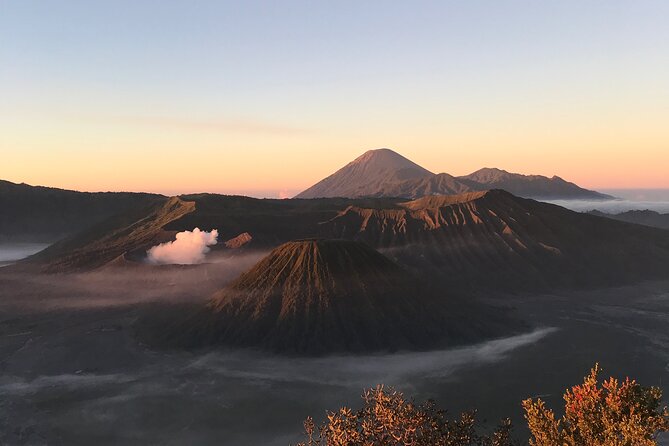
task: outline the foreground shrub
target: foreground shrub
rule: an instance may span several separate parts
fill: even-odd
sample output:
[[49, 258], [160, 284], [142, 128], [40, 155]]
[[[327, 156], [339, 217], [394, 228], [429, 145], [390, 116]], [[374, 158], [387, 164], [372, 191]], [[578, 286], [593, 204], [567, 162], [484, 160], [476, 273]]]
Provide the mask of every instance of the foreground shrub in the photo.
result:
[[479, 436], [475, 431], [475, 412], [464, 412], [458, 419], [452, 420], [448, 419], [445, 412], [437, 408], [432, 401], [419, 404], [405, 400], [400, 392], [380, 386], [363, 393], [364, 404], [361, 410], [355, 411], [345, 407], [328, 414], [326, 423], [317, 428], [311, 418], [307, 418], [304, 424], [307, 441], [300, 446], [486, 446], [511, 446], [510, 435], [511, 425], [509, 420], [505, 420], [491, 437]]
[[[662, 391], [655, 387], [642, 387], [636, 381], [628, 379], [622, 382], [612, 378], [599, 385], [598, 380], [600, 369], [597, 364], [580, 384], [565, 392], [565, 415], [559, 420], [541, 399], [528, 399], [522, 402], [531, 436], [529, 446], [655, 446], [658, 432], [669, 431], [669, 411], [661, 406]], [[476, 433], [475, 412], [465, 412], [455, 419], [450, 419], [430, 401], [420, 404], [405, 400], [402, 393], [380, 386], [363, 393], [364, 406], [357, 411], [344, 407], [335, 412], [328, 413], [326, 423], [317, 427], [310, 416], [304, 423], [306, 441], [297, 446], [510, 446], [515, 444], [510, 438], [511, 422], [506, 418], [490, 437]]]
[[656, 437], [659, 432], [669, 430], [669, 414], [666, 408], [661, 408], [662, 391], [655, 387], [642, 387], [635, 381], [628, 378], [622, 383], [612, 378], [598, 385], [599, 366], [595, 365], [582, 384], [574, 386], [564, 394], [565, 414], [561, 419], [556, 419], [553, 411], [547, 408], [542, 400], [526, 399], [523, 403], [526, 419], [532, 436], [530, 446], [656, 446]]

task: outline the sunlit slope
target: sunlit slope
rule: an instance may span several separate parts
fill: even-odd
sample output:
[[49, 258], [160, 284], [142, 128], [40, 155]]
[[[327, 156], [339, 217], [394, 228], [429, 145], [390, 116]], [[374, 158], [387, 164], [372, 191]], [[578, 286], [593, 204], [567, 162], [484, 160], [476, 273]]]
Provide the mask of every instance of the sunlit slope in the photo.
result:
[[41, 265], [48, 272], [59, 272], [96, 269], [123, 255], [144, 249], [172, 238], [174, 233], [163, 229], [169, 223], [196, 209], [194, 203], [173, 197], [164, 199], [153, 205], [116, 216], [76, 235], [61, 241], [28, 259], [26, 263]]
[[329, 236], [363, 241], [385, 252], [398, 261], [452, 283], [490, 286], [505, 289], [532, 288], [548, 286], [578, 286], [622, 283], [646, 278], [669, 277], [669, 232], [573, 212], [557, 206], [517, 197], [505, 191], [495, 190], [451, 196], [432, 196], [400, 204], [400, 208], [374, 209], [351, 206], [322, 226]]

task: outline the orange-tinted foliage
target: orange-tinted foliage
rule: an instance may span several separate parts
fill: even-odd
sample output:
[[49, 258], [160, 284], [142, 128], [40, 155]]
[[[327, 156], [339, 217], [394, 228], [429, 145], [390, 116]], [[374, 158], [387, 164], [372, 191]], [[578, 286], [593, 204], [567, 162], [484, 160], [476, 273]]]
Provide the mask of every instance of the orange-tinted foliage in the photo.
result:
[[576, 385], [565, 393], [565, 415], [560, 419], [556, 419], [553, 411], [545, 406], [544, 402], [539, 399], [535, 401], [530, 399], [523, 401], [527, 422], [532, 435], [530, 446], [655, 446], [657, 432], [669, 430], [669, 413], [666, 408], [660, 408], [662, 393], [660, 389], [653, 387], [642, 387], [634, 380], [627, 379], [621, 383], [613, 377], [599, 385], [598, 380], [599, 368], [597, 364], [581, 385]]
[[[522, 402], [531, 437], [528, 443], [532, 446], [655, 446], [657, 433], [669, 430], [669, 412], [660, 406], [662, 394], [659, 388], [641, 386], [633, 380], [627, 379], [622, 382], [612, 378], [599, 385], [598, 380], [599, 368], [597, 364], [581, 385], [577, 385], [565, 392], [565, 415], [558, 420], [542, 400], [528, 399]], [[510, 439], [511, 423], [507, 418], [490, 437], [476, 433], [474, 412], [463, 413], [458, 419], [448, 419], [444, 411], [438, 409], [432, 401], [420, 404], [405, 400], [401, 393], [379, 386], [363, 393], [364, 406], [357, 411], [344, 407], [335, 412], [328, 413], [327, 421], [318, 427], [310, 416], [305, 422], [306, 441], [297, 446], [509, 446], [515, 443]]]
[[357, 411], [344, 407], [335, 412], [329, 413], [325, 424], [318, 429], [311, 418], [307, 418], [304, 424], [307, 440], [299, 446], [482, 446], [511, 446], [510, 435], [511, 425], [509, 420], [505, 420], [491, 437], [480, 436], [475, 431], [475, 414], [471, 412], [464, 413], [457, 419], [451, 420], [430, 401], [420, 404], [405, 400], [402, 394], [393, 390], [379, 386], [363, 393], [364, 407]]

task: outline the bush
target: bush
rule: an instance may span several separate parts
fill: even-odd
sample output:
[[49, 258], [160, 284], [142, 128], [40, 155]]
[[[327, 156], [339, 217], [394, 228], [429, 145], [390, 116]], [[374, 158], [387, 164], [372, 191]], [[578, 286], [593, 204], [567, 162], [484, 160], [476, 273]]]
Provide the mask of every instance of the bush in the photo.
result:
[[[655, 387], [642, 387], [636, 381], [627, 379], [621, 383], [613, 377], [598, 385], [599, 366], [596, 365], [580, 384], [565, 392], [565, 415], [559, 420], [541, 399], [528, 399], [522, 402], [531, 437], [528, 443], [532, 446], [655, 446], [657, 433], [669, 430], [669, 412], [660, 406], [662, 391]], [[344, 407], [335, 412], [328, 413], [326, 422], [318, 427], [310, 416], [304, 423], [306, 440], [297, 446], [510, 446], [515, 444], [511, 439], [511, 421], [504, 419], [490, 437], [476, 433], [475, 412], [465, 412], [456, 419], [451, 419], [431, 401], [420, 404], [405, 400], [403, 394], [380, 385], [363, 393], [364, 406], [357, 411]]]
[[410, 446], [511, 446], [510, 438], [511, 422], [505, 419], [491, 437], [480, 436], [475, 431], [475, 412], [464, 412], [458, 419], [452, 420], [448, 419], [445, 412], [438, 409], [432, 401], [419, 404], [405, 400], [402, 393], [380, 386], [363, 393], [364, 407], [357, 411], [344, 407], [335, 412], [328, 413], [326, 423], [317, 429], [311, 417], [307, 419], [304, 424], [307, 441], [297, 446]]
[[657, 433], [669, 430], [669, 414], [666, 408], [660, 408], [662, 393], [660, 389], [655, 387], [642, 387], [634, 380], [627, 379], [621, 383], [613, 378], [598, 384], [599, 367], [597, 364], [585, 378], [583, 384], [575, 386], [565, 392], [565, 415], [557, 421], [553, 411], [547, 408], [542, 400], [526, 399], [523, 403], [526, 418], [532, 437], [529, 442], [531, 446], [655, 446]]

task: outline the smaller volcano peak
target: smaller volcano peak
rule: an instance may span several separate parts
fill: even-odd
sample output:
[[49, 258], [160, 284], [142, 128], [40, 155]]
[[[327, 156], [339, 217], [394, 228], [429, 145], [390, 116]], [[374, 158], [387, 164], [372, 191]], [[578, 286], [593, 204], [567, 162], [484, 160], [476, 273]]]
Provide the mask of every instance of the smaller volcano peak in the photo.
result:
[[422, 282], [380, 253], [362, 242], [325, 239], [308, 239], [289, 242], [278, 247], [231, 284], [214, 295], [208, 306], [168, 333], [163, 332], [167, 343], [181, 345], [221, 345], [257, 348], [290, 354], [313, 355], [341, 352], [351, 353], [371, 351], [421, 350], [476, 340], [489, 335], [487, 325], [475, 323], [472, 327], [472, 317], [468, 305], [455, 304], [440, 293], [431, 292]]
[[288, 242], [276, 248], [250, 270], [242, 275], [227, 288], [216, 294], [212, 302], [212, 307], [219, 310], [227, 306], [240, 295], [257, 296], [258, 302], [247, 301], [243, 303], [254, 305], [269, 299], [278, 299], [282, 306], [322, 304], [332, 299], [340, 300], [354, 295], [359, 296], [369, 294], [366, 288], [373, 285], [379, 290], [391, 290], [394, 285], [408, 279], [408, 274], [392, 261], [364, 243], [347, 240], [325, 239], [307, 239]]

